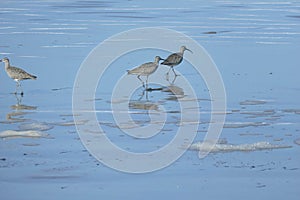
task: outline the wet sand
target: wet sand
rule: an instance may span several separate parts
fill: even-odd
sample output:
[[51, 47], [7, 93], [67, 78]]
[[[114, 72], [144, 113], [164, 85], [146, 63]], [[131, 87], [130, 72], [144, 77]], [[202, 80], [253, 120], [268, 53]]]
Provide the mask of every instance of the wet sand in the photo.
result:
[[[15, 83], [6, 76], [3, 65], [0, 72], [0, 193], [4, 199], [60, 199], [64, 198], [81, 199], [93, 199], [97, 198], [116, 199], [124, 198], [137, 199], [171, 198], [176, 199], [202, 198], [207, 199], [299, 199], [300, 194], [298, 189], [300, 172], [299, 147], [300, 130], [299, 121], [299, 45], [300, 37], [299, 2], [261, 1], [214, 1], [196, 4], [192, 1], [165, 1], [154, 5], [150, 2], [77, 1], [77, 2], [66, 1], [21, 1], [1, 1], [0, 22], [0, 55], [9, 57], [12, 64], [23, 68], [38, 75], [37, 81], [23, 81], [24, 96], [11, 94], [15, 89]], [[89, 99], [85, 101], [95, 101], [96, 113], [103, 132], [87, 129], [87, 133], [106, 134], [112, 142], [124, 149], [135, 152], [156, 151], [171, 141], [179, 126], [190, 126], [199, 122], [193, 117], [180, 121], [181, 112], [191, 113], [200, 108], [201, 114], [199, 126], [192, 148], [179, 159], [168, 167], [151, 173], [139, 174], [128, 174], [111, 169], [94, 158], [81, 143], [73, 118], [72, 105], [73, 84], [80, 65], [92, 49], [102, 41], [115, 34], [133, 28], [141, 28], [146, 26], [157, 26], [181, 31], [195, 40], [206, 49], [216, 64], [222, 76], [226, 90], [227, 100], [226, 121], [217, 148], [203, 159], [199, 159], [198, 151], [210, 123], [211, 111], [211, 99], [204, 81], [193, 73], [191, 65], [185, 61], [176, 69], [181, 74], [173, 84], [160, 90], [148, 91], [145, 95], [141, 86], [133, 95], [129, 107], [131, 116], [137, 124], [144, 126], [149, 123], [149, 112], [168, 115], [165, 125], [158, 121], [152, 122], [158, 126], [164, 125], [162, 131], [150, 140], [137, 139], [128, 136], [118, 128], [111, 111], [111, 104], [122, 104], [124, 99], [111, 99], [110, 95], [113, 85], [126, 70], [145, 62], [156, 54], [166, 57], [169, 52], [151, 50], [139, 51], [127, 55], [114, 62], [98, 86], [94, 99]], [[198, 97], [194, 99], [182, 85], [184, 76], [194, 85]], [[181, 111], [178, 107], [178, 99], [188, 102], [198, 102], [200, 106]], [[160, 67], [150, 80], [167, 72], [168, 67]], [[131, 123], [122, 123], [121, 127], [128, 131], [133, 128]], [[84, 126], [89, 122], [82, 120], [77, 126]], [[129, 77], [134, 81], [139, 81], [134, 77]], [[149, 85], [157, 89], [157, 85]]]

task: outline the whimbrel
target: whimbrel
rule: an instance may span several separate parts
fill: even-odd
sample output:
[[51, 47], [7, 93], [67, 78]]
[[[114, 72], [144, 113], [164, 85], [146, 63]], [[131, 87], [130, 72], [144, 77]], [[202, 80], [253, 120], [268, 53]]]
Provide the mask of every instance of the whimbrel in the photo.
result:
[[28, 79], [34, 79], [34, 81], [37, 77], [28, 73], [22, 69], [15, 67], [10, 65], [9, 59], [5, 57], [6, 58], [1, 59], [0, 62], [4, 62], [5, 64], [5, 71], [6, 71], [8, 76], [16, 81], [17, 85], [15, 94], [17, 94], [18, 88], [21, 88], [21, 95], [23, 95], [23, 92], [21, 86], [20, 81]]
[[173, 68], [174, 66], [178, 65], [182, 62], [183, 58], [184, 51], [187, 50], [191, 52], [192, 54], [192, 51], [185, 46], [181, 46], [180, 51], [181, 52], [174, 53], [168, 56], [161, 64], [164, 65], [170, 66], [170, 68], [166, 75], [167, 75], [167, 78], [171, 69], [172, 69], [173, 72], [175, 76], [178, 76], [175, 72]]
[[148, 84], [148, 76], [156, 71], [159, 65], [159, 61], [163, 59], [158, 56], [156, 56], [154, 62], [151, 62], [145, 63], [131, 70], [128, 70], [128, 74], [131, 74], [138, 75], [137, 78], [143, 83], [143, 87], [145, 87], [143, 80], [139, 77], [142, 76], [146, 76], [146, 87]]

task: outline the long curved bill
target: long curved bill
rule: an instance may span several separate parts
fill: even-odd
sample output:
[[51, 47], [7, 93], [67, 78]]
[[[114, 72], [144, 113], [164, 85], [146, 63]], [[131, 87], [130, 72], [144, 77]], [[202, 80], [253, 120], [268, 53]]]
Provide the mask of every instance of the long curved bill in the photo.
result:
[[192, 53], [193, 53], [190, 49], [186, 48], [186, 50]]

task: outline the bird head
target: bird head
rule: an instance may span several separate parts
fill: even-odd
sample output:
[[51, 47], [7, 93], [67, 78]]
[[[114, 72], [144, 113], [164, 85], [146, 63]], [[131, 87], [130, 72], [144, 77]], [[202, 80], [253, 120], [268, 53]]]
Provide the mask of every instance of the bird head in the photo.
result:
[[157, 62], [157, 63], [161, 60], [165, 60], [158, 56], [155, 57], [155, 62]]
[[10, 60], [6, 57], [2, 59], [1, 58], [0, 62], [8, 63], [9, 61]]
[[180, 51], [181, 53], [182, 51], [182, 53], [186, 50], [192, 53], [194, 53], [192, 51], [185, 46], [181, 46]]

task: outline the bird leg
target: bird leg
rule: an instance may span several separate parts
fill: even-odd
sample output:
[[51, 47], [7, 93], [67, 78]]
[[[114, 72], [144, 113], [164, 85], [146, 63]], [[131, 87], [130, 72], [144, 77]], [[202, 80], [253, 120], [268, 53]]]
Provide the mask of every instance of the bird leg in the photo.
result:
[[166, 80], [168, 81], [170, 85], [174, 85], [176, 78], [178, 77], [176, 76], [175, 75], [172, 81]]
[[23, 93], [23, 90], [21, 84], [19, 84], [20, 90], [21, 88], [21, 93], [20, 93], [23, 98], [24, 91]]
[[166, 74], [166, 80], [169, 81], [169, 73], [172, 67], [171, 66]]
[[139, 101], [143, 100], [142, 99], [145, 95], [146, 92], [146, 99], [148, 102], [148, 90], [146, 89], [145, 88], [140, 96], [141, 97], [137, 100]]
[[146, 78], [146, 91], [148, 87], [148, 75]]
[[137, 76], [137, 78], [142, 82], [144, 89], [145, 87], [145, 85], [143, 81], [140, 77], [140, 75]]
[[141, 101], [144, 95], [146, 90], [143, 90], [143, 91], [139, 99], [137, 100], [140, 101]]
[[169, 76], [169, 71], [170, 73], [171, 68], [173, 68], [173, 66], [171, 66], [166, 74], [166, 76]]
[[22, 97], [23, 97], [22, 95], [19, 99], [19, 97], [15, 92], [15, 96], [17, 100], [17, 105], [20, 105], [22, 101]]
[[16, 81], [16, 89], [14, 93], [16, 95], [17, 95], [18, 89], [20, 84], [19, 81]]
[[146, 100], [148, 101], [149, 100], [148, 97], [148, 91], [146, 89]]
[[172, 70], [175, 76], [176, 77], [180, 75], [176, 74], [174, 68], [172, 66]]
[[23, 92], [21, 84], [18, 80], [16, 83], [16, 89], [15, 94], [17, 94], [19, 87], [21, 91], [21, 93], [20, 93], [22, 97], [24, 93]]

